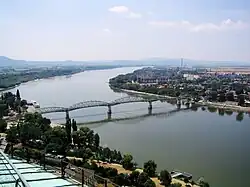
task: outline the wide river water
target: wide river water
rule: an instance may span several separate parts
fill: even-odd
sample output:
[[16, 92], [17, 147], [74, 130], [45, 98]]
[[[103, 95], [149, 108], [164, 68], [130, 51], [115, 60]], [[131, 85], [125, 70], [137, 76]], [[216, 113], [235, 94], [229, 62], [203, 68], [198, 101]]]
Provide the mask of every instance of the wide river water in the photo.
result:
[[[138, 165], [142, 167], [144, 162], [151, 159], [156, 162], [158, 171], [166, 168], [170, 171], [174, 169], [192, 173], [195, 180], [202, 176], [214, 187], [231, 187], [250, 186], [250, 119], [247, 113], [242, 121], [236, 120], [237, 113], [222, 116], [215, 112], [202, 111], [199, 109], [196, 111], [188, 111], [176, 113], [169, 116], [166, 114], [156, 115], [148, 117], [138, 117], [128, 120], [95, 124], [87, 125], [100, 134], [102, 144], [114, 149], [118, 149], [124, 153], [131, 153]], [[71, 77], [58, 77], [30, 82], [23, 84], [18, 87], [21, 93], [22, 98], [29, 100], [34, 100], [40, 103], [41, 107], [62, 106], [66, 107], [76, 103], [91, 100], [111, 101], [123, 97], [127, 96], [127, 94], [115, 92], [109, 88], [108, 82], [109, 78], [134, 71], [136, 68], [119, 68], [117, 69], [92, 71], [88, 71], [74, 75]], [[144, 115], [148, 113], [148, 103], [131, 103], [116, 106], [112, 108], [112, 117], [119, 118]], [[101, 120], [107, 118], [107, 107], [97, 107], [93, 108], [88, 108], [70, 112], [70, 117], [75, 118], [77, 122], [81, 122]], [[153, 104], [153, 113], [160, 113], [170, 111], [176, 107], [165, 102], [157, 102]], [[65, 122], [65, 113], [45, 114], [54, 122]]]

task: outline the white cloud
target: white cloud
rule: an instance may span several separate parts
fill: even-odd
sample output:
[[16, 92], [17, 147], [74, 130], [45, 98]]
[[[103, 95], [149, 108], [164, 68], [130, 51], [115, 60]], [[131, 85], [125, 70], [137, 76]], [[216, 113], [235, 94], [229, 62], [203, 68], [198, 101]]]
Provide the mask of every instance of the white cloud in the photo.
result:
[[148, 11], [147, 14], [149, 15], [153, 15], [153, 12], [152, 11]]
[[127, 18], [138, 19], [142, 17], [143, 16], [139, 13], [138, 13], [131, 11], [128, 7], [124, 6], [115, 6], [108, 9], [110, 12], [118, 13], [122, 13], [128, 15], [126, 16]]
[[138, 19], [142, 17], [142, 15], [138, 13], [132, 12], [130, 12], [128, 16], [128, 18], [131, 18]]
[[109, 8], [110, 13], [111, 12], [120, 13], [125, 13], [129, 12], [129, 8], [125, 6], [116, 6]]
[[111, 30], [107, 28], [106, 28], [102, 30], [104, 31], [103, 32], [107, 33], [111, 33]]
[[193, 32], [212, 31], [221, 31], [231, 29], [243, 29], [248, 27], [249, 26], [247, 23], [240, 21], [242, 20], [234, 21], [230, 20], [232, 19], [222, 20], [219, 24], [211, 23], [206, 23], [194, 24], [188, 21], [153, 21], [149, 22], [150, 25], [160, 27], [177, 28], [182, 29], [186, 29]]

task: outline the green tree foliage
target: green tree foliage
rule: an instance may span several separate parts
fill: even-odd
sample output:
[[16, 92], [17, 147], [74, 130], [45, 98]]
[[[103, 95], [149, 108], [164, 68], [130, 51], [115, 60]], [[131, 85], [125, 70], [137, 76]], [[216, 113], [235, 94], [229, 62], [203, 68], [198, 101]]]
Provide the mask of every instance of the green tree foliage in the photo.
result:
[[163, 185], [165, 186], [169, 186], [171, 183], [172, 179], [171, 174], [166, 170], [164, 170], [160, 172], [160, 177], [159, 178]]
[[225, 113], [230, 116], [233, 114], [233, 111], [227, 110], [226, 109]]
[[7, 122], [3, 119], [0, 118], [0, 133], [5, 133], [6, 131], [7, 126]]
[[148, 177], [154, 177], [156, 175], [156, 171], [157, 165], [154, 161], [150, 160], [148, 162], [144, 163], [144, 170], [142, 170], [150, 176]]
[[213, 107], [208, 106], [210, 107], [207, 108], [209, 112], [214, 113], [217, 111], [217, 108]]
[[218, 111], [218, 113], [220, 116], [224, 116], [225, 112], [223, 108], [219, 108]]
[[233, 92], [229, 92], [227, 93], [226, 94], [226, 100], [230, 101], [234, 101], [234, 93]]
[[19, 100], [20, 102], [21, 98], [20, 93], [18, 88], [17, 90], [16, 92], [16, 96], [17, 100]]
[[226, 100], [226, 96], [224, 92], [220, 92], [219, 95], [219, 102], [225, 102]]
[[21, 100], [20, 105], [22, 107], [26, 106], [28, 104], [27, 100]]
[[16, 126], [11, 126], [10, 129], [7, 130], [7, 133], [6, 138], [7, 142], [13, 143], [13, 144], [18, 142], [18, 130]]
[[238, 105], [240, 106], [244, 106], [245, 104], [245, 96], [243, 94], [239, 94], [241, 95], [238, 95]]
[[3, 100], [0, 100], [0, 118], [2, 118], [2, 117], [7, 115], [8, 111], [7, 103], [6, 105]]
[[125, 154], [122, 161], [122, 165], [124, 169], [131, 170], [133, 167], [133, 162], [132, 164], [133, 159], [132, 155], [128, 154]]
[[20, 129], [20, 138], [21, 142], [25, 145], [29, 144], [29, 141], [33, 140], [34, 141], [40, 139], [41, 135], [41, 131], [38, 126], [34, 125], [36, 124], [30, 123], [25, 122], [21, 124]]
[[107, 147], [106, 146], [103, 150], [103, 155], [109, 162], [111, 158], [111, 150]]
[[148, 174], [144, 172], [141, 172], [143, 173], [139, 173], [141, 174], [139, 175], [137, 180], [138, 182], [138, 187], [144, 187], [145, 184], [149, 178]]
[[156, 184], [154, 183], [155, 182], [150, 179], [149, 179], [145, 182], [144, 187], [156, 187]]
[[130, 182], [136, 186], [137, 184], [138, 186], [138, 178], [140, 174], [139, 171], [134, 171], [130, 174], [129, 178]]
[[171, 184], [167, 187], [182, 187], [182, 184], [180, 183], [173, 183], [175, 184]]
[[96, 133], [94, 136], [94, 147], [97, 149], [99, 146], [100, 142], [100, 138], [98, 134]]
[[71, 120], [69, 119], [67, 119], [65, 128], [66, 130], [68, 143], [71, 144], [72, 143], [71, 132], [71, 128], [72, 130], [71, 125]]
[[236, 120], [240, 122], [241, 121], [244, 119], [244, 113], [243, 112], [239, 112], [236, 116]]
[[122, 156], [121, 152], [119, 151], [117, 152], [116, 161], [119, 163], [121, 163], [123, 159]]
[[6, 92], [5, 94], [4, 92], [2, 99], [4, 100], [5, 104], [8, 104], [6, 105], [12, 109], [16, 109], [14, 108], [15, 104], [14, 106], [15, 102], [15, 95], [10, 92]]
[[77, 131], [77, 124], [75, 120], [73, 118], [72, 121], [72, 128], [74, 132]]
[[[47, 148], [47, 152], [51, 152], [54, 151], [59, 154], [65, 155], [67, 150], [68, 143], [67, 134], [65, 128], [57, 126], [51, 129], [45, 133], [45, 137], [47, 145], [46, 150]], [[48, 148], [50, 147], [51, 149]]]
[[22, 122], [32, 124], [38, 127], [42, 132], [43, 133], [51, 128], [50, 126], [51, 122], [49, 119], [45, 118], [43, 118], [41, 114], [37, 113], [32, 114], [30, 113], [26, 113], [24, 117], [24, 121]]

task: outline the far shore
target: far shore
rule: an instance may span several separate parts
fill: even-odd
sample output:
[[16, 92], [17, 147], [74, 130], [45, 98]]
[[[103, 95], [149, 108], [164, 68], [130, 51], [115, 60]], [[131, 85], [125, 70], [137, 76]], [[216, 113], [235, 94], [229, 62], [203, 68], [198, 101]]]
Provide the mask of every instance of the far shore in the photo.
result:
[[[236, 105], [234, 105], [226, 103], [208, 102], [202, 102], [200, 103], [198, 102], [194, 103], [200, 106], [214, 107], [215, 108], [227, 110], [231, 111], [242, 112], [250, 112], [250, 107], [244, 107]], [[175, 97], [168, 96], [164, 95], [161, 95], [149, 93], [136, 91], [132, 90], [128, 90], [124, 89], [114, 88], [121, 91], [125, 93], [129, 93], [141, 95], [155, 96], [170, 99], [178, 99]]]

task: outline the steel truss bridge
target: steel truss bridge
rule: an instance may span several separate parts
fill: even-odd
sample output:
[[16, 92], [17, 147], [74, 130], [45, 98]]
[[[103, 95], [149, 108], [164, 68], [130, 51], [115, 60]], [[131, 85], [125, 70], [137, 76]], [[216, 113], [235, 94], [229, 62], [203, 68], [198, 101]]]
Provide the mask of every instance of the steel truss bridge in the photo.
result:
[[163, 97], [136, 97], [126, 96], [128, 97], [124, 97], [111, 101], [112, 102], [108, 102], [97, 100], [93, 100], [80, 102], [72, 105], [68, 107], [48, 107], [37, 109], [36, 112], [43, 114], [61, 112], [67, 112], [85, 108], [96, 107], [108, 107], [110, 114], [111, 112], [111, 107], [117, 105], [129, 103], [144, 102], [148, 102], [149, 104], [149, 109], [152, 109], [152, 102], [158, 101], [159, 100], [166, 101], [167, 99]]

